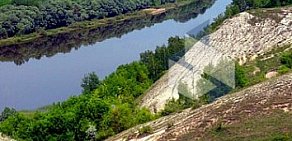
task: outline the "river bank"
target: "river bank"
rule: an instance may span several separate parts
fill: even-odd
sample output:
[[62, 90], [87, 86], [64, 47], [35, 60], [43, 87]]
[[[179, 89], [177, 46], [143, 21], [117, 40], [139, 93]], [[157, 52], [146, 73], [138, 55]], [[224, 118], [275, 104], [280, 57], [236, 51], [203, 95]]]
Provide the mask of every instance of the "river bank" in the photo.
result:
[[32, 42], [40, 38], [48, 37], [66, 33], [74, 32], [87, 29], [87, 30], [99, 28], [116, 24], [122, 23], [126, 21], [138, 18], [142, 19], [147, 17], [148, 16], [159, 15], [164, 13], [170, 10], [176, 9], [190, 4], [193, 3], [198, 2], [197, 0], [195, 1], [188, 0], [186, 1], [181, 1], [177, 3], [170, 3], [160, 6], [150, 8], [126, 14], [124, 14], [113, 17], [101, 19], [96, 19], [89, 21], [76, 22], [66, 27], [62, 27], [54, 29], [45, 30], [41, 30], [33, 33], [24, 35], [16, 36], [5, 39], [1, 39], [0, 42], [0, 47], [14, 45], [28, 43]]
[[207, 20], [211, 21], [225, 10], [226, 5], [230, 4], [231, 1], [216, 1], [212, 0], [206, 1], [194, 3], [173, 10], [169, 10], [162, 14], [153, 16], [150, 15], [145, 18], [137, 18], [102, 28], [98, 28], [90, 30], [79, 30], [75, 32], [66, 33], [48, 37], [40, 38], [33, 42], [28, 43], [2, 47], [0, 49], [0, 76], [4, 81], [0, 81], [0, 99], [6, 99], [0, 105], [0, 109], [6, 107], [12, 107], [18, 110], [31, 110], [60, 101], [64, 101], [69, 97], [75, 95], [79, 95], [81, 92], [80, 82], [86, 73], [95, 72], [102, 80], [116, 70], [120, 65], [129, 63], [139, 60], [140, 54], [148, 50], [154, 51], [157, 46], [161, 46], [168, 43], [168, 38], [176, 36], [182, 37], [191, 30], [197, 27], [197, 31], [202, 30], [205, 25], [198, 27], [202, 22]]
[[[130, 33], [135, 30], [141, 30], [146, 27], [150, 27], [168, 20], [172, 19], [181, 23], [185, 23], [201, 14], [212, 5], [214, 1], [210, 0], [210, 1], [201, 2], [197, 2], [185, 5], [171, 10], [165, 11], [165, 8], [157, 9], [147, 9], [146, 11], [155, 13], [151, 14], [147, 14], [142, 18], [138, 16], [134, 17], [130, 19], [124, 20], [110, 24], [105, 24], [101, 27], [91, 29], [80, 28], [79, 30], [75, 30], [68, 32], [61, 33], [48, 36], [42, 36], [33, 40], [33, 42], [13, 44], [12, 45], [2, 46], [0, 49], [0, 61], [5, 62], [13, 62], [17, 65], [21, 65], [33, 58], [38, 60], [45, 56], [54, 56], [59, 53], [70, 53], [74, 47], [74, 49], [78, 49], [82, 46], [86, 45], [95, 44], [98, 42], [102, 42], [108, 39], [113, 38], [120, 38], [124, 35]], [[156, 14], [157, 11], [161, 14]]]

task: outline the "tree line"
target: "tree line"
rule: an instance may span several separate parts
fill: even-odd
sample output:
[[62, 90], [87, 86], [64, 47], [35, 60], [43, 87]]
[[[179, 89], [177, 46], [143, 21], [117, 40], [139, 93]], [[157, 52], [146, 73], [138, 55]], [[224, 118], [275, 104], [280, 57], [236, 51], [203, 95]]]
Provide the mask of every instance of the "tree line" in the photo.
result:
[[116, 0], [40, 0], [11, 0], [10, 5], [8, 0], [5, 4], [3, 1], [3, 6], [0, 7], [0, 39], [3, 39], [17, 35], [29, 34], [30, 33], [47, 29], [51, 29], [60, 27], [67, 26], [75, 22], [88, 20], [95, 19], [101, 19], [107, 17], [112, 17], [117, 15], [135, 11], [153, 6], [164, 4], [169, 2], [173, 3], [176, 0], [122, 0], [124, 1]]

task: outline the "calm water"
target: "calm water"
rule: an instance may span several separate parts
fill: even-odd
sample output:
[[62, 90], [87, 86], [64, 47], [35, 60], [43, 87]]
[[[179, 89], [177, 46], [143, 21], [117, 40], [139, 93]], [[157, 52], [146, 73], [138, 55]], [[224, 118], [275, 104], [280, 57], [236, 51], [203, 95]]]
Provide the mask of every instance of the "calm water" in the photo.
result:
[[12, 107], [20, 110], [29, 109], [33, 109], [53, 103], [53, 102], [62, 101], [73, 95], [78, 95], [81, 91], [80, 85], [85, 73], [94, 72], [101, 78], [103, 78], [115, 70], [119, 65], [128, 63], [139, 59], [139, 54], [147, 50], [153, 50], [160, 45], [166, 44], [169, 37], [176, 36], [184, 36], [190, 31], [197, 32], [203, 28], [208, 20], [212, 21], [216, 17], [225, 10], [225, 7], [233, 0], [217, 0], [213, 5], [212, 1], [205, 9], [202, 5], [195, 5], [180, 9], [175, 10], [161, 15], [139, 19], [136, 21], [130, 21], [102, 29], [85, 31], [63, 35], [56, 37], [41, 39], [35, 43], [17, 46], [8, 47], [0, 49], [0, 111], [5, 107]]

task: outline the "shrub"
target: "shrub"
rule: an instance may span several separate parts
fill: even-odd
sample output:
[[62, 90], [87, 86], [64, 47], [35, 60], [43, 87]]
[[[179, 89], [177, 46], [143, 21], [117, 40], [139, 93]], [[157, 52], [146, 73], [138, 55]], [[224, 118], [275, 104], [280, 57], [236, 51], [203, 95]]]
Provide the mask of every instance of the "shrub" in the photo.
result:
[[91, 73], [90, 73], [83, 78], [81, 86], [83, 89], [83, 93], [89, 93], [96, 89], [99, 85], [101, 83], [97, 75], [93, 72]]
[[165, 106], [164, 110], [162, 111], [161, 111], [160, 115], [162, 116], [166, 116], [172, 114], [172, 113], [176, 113], [182, 110], [183, 110], [182, 104], [180, 104], [178, 100], [173, 99], [169, 101], [168, 102]]
[[292, 138], [291, 136], [284, 135], [280, 134], [276, 134], [276, 135], [271, 136], [271, 141], [290, 141]]
[[247, 78], [246, 74], [247, 74], [246, 70], [243, 68], [245, 67], [243, 67], [238, 64], [236, 64], [235, 69], [235, 79], [236, 87], [243, 87], [248, 85], [249, 81]]
[[0, 122], [4, 121], [5, 120], [11, 116], [15, 115], [17, 113], [16, 110], [12, 108], [12, 109], [6, 107], [2, 113], [1, 112], [0, 118]]
[[152, 127], [148, 125], [149, 126], [143, 126], [143, 127], [139, 129], [139, 134], [141, 135], [145, 134], [149, 134], [153, 133], [153, 131]]
[[279, 67], [278, 71], [280, 74], [284, 74], [288, 72], [290, 71], [288, 70], [290, 70], [287, 66], [283, 65]]
[[292, 52], [286, 52], [282, 54], [280, 59], [282, 64], [289, 68], [292, 68]]

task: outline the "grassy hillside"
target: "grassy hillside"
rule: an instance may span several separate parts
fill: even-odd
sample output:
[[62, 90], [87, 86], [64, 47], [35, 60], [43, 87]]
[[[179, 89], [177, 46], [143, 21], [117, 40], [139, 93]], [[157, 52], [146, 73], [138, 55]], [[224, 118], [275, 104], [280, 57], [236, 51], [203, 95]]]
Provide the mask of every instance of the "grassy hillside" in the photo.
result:
[[200, 140], [204, 141], [209, 140], [232, 141], [238, 140], [249, 141], [291, 141], [292, 139], [292, 113], [287, 113], [280, 110], [276, 110], [274, 111], [268, 115], [258, 115], [254, 117], [248, 119], [241, 122], [236, 123], [229, 125], [223, 125], [219, 124], [208, 131], [206, 133], [202, 139]]
[[[190, 141], [198, 140], [207, 141], [228, 141], [243, 141], [257, 141], [261, 140], [270, 141], [285, 141], [291, 140], [292, 122], [291, 118], [292, 114], [292, 92], [292, 73], [272, 79], [266, 81], [232, 94], [224, 96], [212, 103], [196, 109], [191, 108], [178, 113], [167, 116], [145, 124], [136, 127], [108, 139], [108, 141], [112, 141], [124, 139], [140, 139], [144, 137], [151, 140], [167, 140]], [[142, 133], [137, 131], [147, 127], [151, 132]]]

